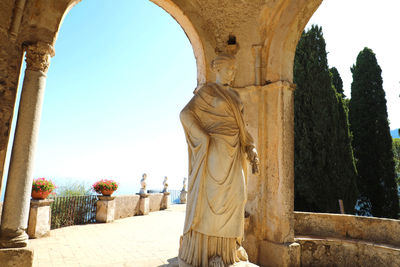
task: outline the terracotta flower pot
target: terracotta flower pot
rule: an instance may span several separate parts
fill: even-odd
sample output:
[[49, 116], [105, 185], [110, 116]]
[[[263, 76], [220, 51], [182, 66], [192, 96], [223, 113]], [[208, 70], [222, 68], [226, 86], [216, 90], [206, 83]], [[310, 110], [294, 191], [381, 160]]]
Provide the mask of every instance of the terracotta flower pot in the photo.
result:
[[103, 196], [111, 196], [112, 195], [114, 191], [112, 190], [102, 190], [101, 192]]
[[50, 193], [49, 191], [36, 191], [32, 190], [31, 197], [34, 199], [39, 200], [43, 200], [47, 198]]

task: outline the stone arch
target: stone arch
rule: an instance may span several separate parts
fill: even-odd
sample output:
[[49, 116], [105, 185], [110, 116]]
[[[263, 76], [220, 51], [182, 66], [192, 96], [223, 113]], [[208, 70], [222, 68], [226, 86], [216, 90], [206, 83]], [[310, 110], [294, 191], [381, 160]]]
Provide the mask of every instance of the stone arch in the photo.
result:
[[[12, 33], [13, 39], [8, 39], [11, 48], [21, 55], [12, 60], [15, 64], [15, 68], [9, 72], [14, 74], [22, 68], [22, 52], [25, 51], [27, 65], [23, 82], [23, 86], [18, 114], [18, 119], [11, 157], [8, 178], [6, 195], [3, 208], [0, 235], [0, 247], [23, 247], [27, 245], [28, 238], [25, 232], [20, 230], [26, 228], [27, 220], [29, 212], [30, 194], [32, 183], [33, 157], [37, 140], [40, 119], [47, 72], [50, 64], [50, 57], [54, 56], [54, 47], [60, 27], [66, 15], [80, 0], [50, 0], [46, 1], [36, 0], [29, 1], [21, 0], [25, 4], [23, 9], [15, 9], [24, 12], [14, 18], [21, 19], [17, 23], [18, 27], [13, 27]], [[199, 84], [206, 82], [206, 67], [202, 41], [191, 21], [178, 6], [171, 1], [153, 1], [173, 16], [184, 30], [192, 45], [197, 62]], [[0, 152], [0, 160], [4, 161], [6, 148]], [[18, 78], [15, 74], [15, 82], [17, 87]], [[13, 95], [15, 101], [16, 88]], [[24, 158], [21, 160], [13, 160], [16, 158]], [[4, 45], [1, 39], [0, 45]], [[1, 34], [3, 29], [0, 27]]]
[[187, 36], [192, 46], [194, 54], [196, 59], [197, 71], [197, 80], [198, 84], [206, 83], [207, 73], [206, 61], [204, 49], [202, 41], [196, 29], [189, 18], [173, 1], [169, 0], [149, 0], [154, 3], [163, 9], [173, 17], [182, 28]]
[[[19, 35], [18, 42], [22, 44], [27, 44], [39, 42], [47, 43], [54, 46], [61, 26], [64, 19], [71, 9], [82, 0], [53, 0], [46, 4], [41, 1], [36, 0], [28, 2], [26, 8], [30, 14], [24, 17], [23, 26]], [[175, 19], [176, 21], [182, 28], [191, 43], [196, 60], [197, 70], [197, 80], [198, 84], [206, 82], [208, 75], [206, 63], [206, 58], [202, 38], [201, 38], [197, 29], [192, 21], [178, 5], [172, 0], [149, 0], [163, 9]]]
[[298, 1], [292, 1], [286, 0], [278, 3], [272, 8], [265, 8], [262, 12], [261, 18], [264, 20], [262, 30], [264, 37], [264, 48], [265, 80], [271, 82], [282, 81], [293, 82], [293, 66], [294, 56], [297, 44], [302, 32], [307, 24], [309, 20], [322, 2], [322, 0], [308, 1], [304, 0]]

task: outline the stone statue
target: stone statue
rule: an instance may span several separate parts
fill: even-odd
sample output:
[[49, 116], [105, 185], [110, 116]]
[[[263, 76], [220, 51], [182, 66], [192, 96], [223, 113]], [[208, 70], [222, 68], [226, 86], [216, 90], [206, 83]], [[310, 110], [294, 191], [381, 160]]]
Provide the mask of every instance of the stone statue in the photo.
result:
[[141, 183], [141, 188], [139, 194], [147, 194], [147, 188], [146, 190], [147, 185], [146, 181], [147, 177], [147, 175], [145, 172], [142, 176]]
[[163, 188], [162, 193], [165, 193], [169, 191], [167, 191], [168, 187], [168, 179], [166, 175], [164, 178], [163, 184]]
[[186, 214], [183, 234], [181, 238], [179, 253], [179, 266], [218, 266], [222, 267], [232, 265], [238, 262], [248, 260], [247, 254], [241, 245], [244, 233], [244, 210], [246, 199], [246, 159], [250, 162], [253, 173], [258, 173], [258, 158], [253, 139], [247, 130], [243, 118], [243, 105], [237, 93], [230, 86], [236, 73], [235, 57], [224, 54], [213, 59], [211, 67], [216, 74], [216, 82], [206, 84], [197, 88], [193, 97], [181, 112], [180, 117], [184, 129], [189, 150], [189, 179]]
[[183, 186], [181, 191], [187, 191], [187, 184], [186, 186], [187, 179], [188, 178], [184, 177], [183, 182]]

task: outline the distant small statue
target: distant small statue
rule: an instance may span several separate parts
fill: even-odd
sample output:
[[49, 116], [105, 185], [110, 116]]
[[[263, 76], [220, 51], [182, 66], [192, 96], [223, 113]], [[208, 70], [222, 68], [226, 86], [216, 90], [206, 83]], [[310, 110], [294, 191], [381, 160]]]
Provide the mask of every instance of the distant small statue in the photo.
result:
[[141, 183], [141, 188], [139, 194], [147, 194], [147, 188], [146, 190], [147, 185], [146, 181], [147, 177], [147, 175], [145, 172], [142, 176]]
[[187, 184], [186, 186], [187, 179], [188, 178], [184, 177], [183, 182], [183, 186], [181, 191], [182, 191], [186, 192], [187, 190]]
[[180, 203], [182, 204], [186, 204], [187, 202], [187, 184], [186, 186], [187, 179], [188, 178], [184, 177], [182, 191], [181, 189], [180, 196]]
[[162, 193], [167, 193], [168, 185], [168, 178], [166, 175], [164, 178], [163, 184], [163, 188]]

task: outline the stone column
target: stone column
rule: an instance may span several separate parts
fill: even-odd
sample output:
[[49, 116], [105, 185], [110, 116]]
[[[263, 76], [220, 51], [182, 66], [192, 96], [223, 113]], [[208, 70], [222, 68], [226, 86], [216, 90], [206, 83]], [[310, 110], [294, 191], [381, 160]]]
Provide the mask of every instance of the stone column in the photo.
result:
[[294, 242], [294, 156], [294, 108], [293, 95], [294, 85], [283, 80], [263, 86], [253, 86], [237, 89], [245, 106], [245, 122], [250, 132], [255, 139], [260, 159], [260, 175], [254, 175], [248, 173], [248, 200], [246, 206], [246, 212], [249, 216], [246, 220], [244, 247], [248, 253], [250, 261], [258, 263], [263, 266], [299, 266], [300, 254], [299, 245]]
[[96, 216], [96, 222], [106, 223], [115, 221], [114, 220], [115, 210], [115, 197], [109, 196], [98, 196], [98, 200], [96, 204], [97, 205]]
[[54, 51], [51, 45], [43, 43], [37, 43], [26, 46], [26, 61], [27, 65], [24, 78], [13, 145], [5, 195], [0, 231], [0, 247], [4, 248], [21, 247], [27, 246], [28, 236], [25, 232], [27, 228], [30, 200], [30, 196], [33, 177], [33, 168], [35, 151], [38, 135], [46, 79], [46, 75], [49, 65], [51, 56], [54, 56]]
[[264, 266], [300, 266], [300, 245], [294, 242], [294, 128], [294, 98], [293, 93], [295, 86], [288, 82], [280, 81], [261, 87], [261, 106], [259, 106], [259, 111], [262, 118], [260, 121], [259, 142], [260, 152], [262, 156], [261, 162], [262, 170], [261, 175], [265, 178], [263, 185], [265, 194], [261, 199], [264, 208], [260, 222], [264, 225], [259, 231], [264, 240], [260, 241], [258, 263]]
[[51, 199], [40, 200], [36, 200], [32, 199], [30, 204], [30, 208], [28, 224], [28, 228], [27, 232], [30, 238], [38, 238], [48, 236], [50, 235], [51, 223], [51, 213], [50, 204], [55, 201]]

